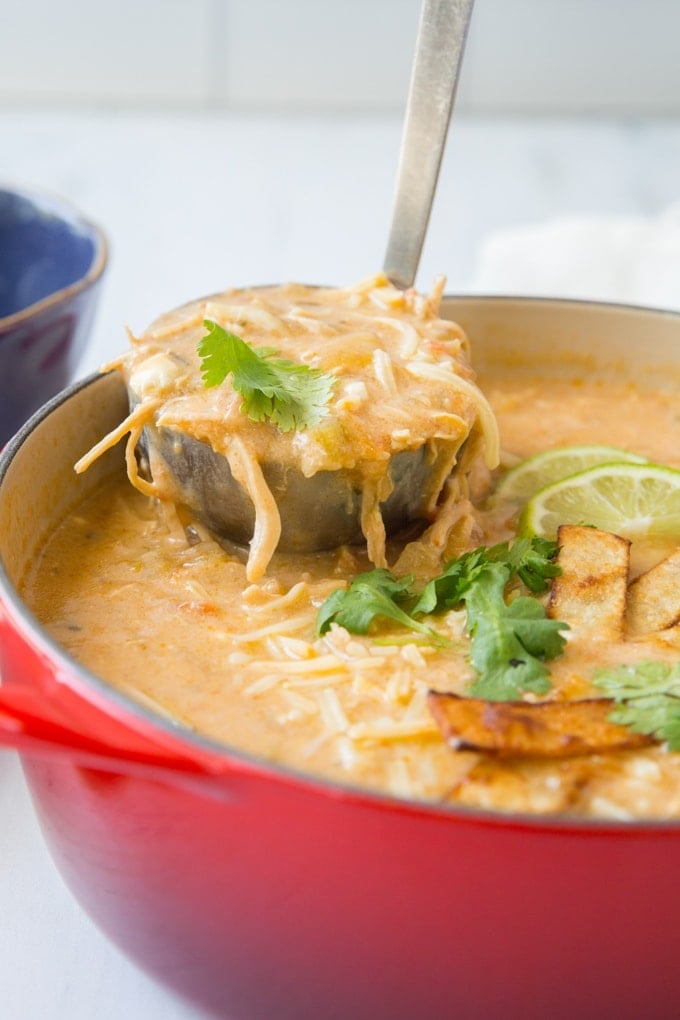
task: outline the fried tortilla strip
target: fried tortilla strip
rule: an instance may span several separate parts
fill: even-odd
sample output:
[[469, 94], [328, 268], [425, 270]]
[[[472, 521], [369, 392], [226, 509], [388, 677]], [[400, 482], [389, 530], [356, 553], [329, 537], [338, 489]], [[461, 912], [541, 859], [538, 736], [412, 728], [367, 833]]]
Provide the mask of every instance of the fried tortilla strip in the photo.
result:
[[654, 742], [652, 738], [607, 721], [615, 706], [608, 697], [559, 702], [539, 702], [489, 701], [430, 691], [428, 697], [429, 707], [447, 743], [455, 750], [472, 750], [501, 757], [534, 758], [565, 758], [591, 754], [640, 748]]
[[661, 643], [662, 647], [668, 647], [668, 646], [680, 648], [680, 621], [674, 625], [661, 631], [655, 632], [653, 636], [657, 641]]
[[680, 622], [680, 548], [674, 553], [634, 580], [628, 587], [627, 622], [628, 633], [637, 635], [661, 631], [673, 627]]
[[574, 633], [574, 637], [590, 636], [609, 642], [620, 642], [623, 638], [626, 606], [630, 542], [626, 539], [594, 528], [577, 525], [561, 525], [557, 534], [559, 549], [557, 562], [563, 571], [553, 582], [547, 613], [551, 618], [566, 621]]

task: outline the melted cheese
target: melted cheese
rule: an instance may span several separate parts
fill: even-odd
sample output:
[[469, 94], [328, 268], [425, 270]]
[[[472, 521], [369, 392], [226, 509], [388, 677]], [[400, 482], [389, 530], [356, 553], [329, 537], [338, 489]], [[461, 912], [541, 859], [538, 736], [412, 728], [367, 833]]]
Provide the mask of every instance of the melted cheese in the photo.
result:
[[[131, 336], [131, 350], [115, 364], [125, 377], [134, 407], [128, 419], [76, 466], [81, 471], [127, 430], [130, 434], [127, 457], [131, 484], [169, 504], [188, 502], [193, 512], [204, 497], [178, 485], [177, 475], [150, 464], [152, 479], [143, 477], [134, 463], [134, 452], [143, 427], [170, 431], [204, 443], [228, 462], [232, 475], [253, 503], [255, 520], [248, 565], [249, 580], [263, 577], [282, 534], [278, 505], [266, 482], [266, 465], [276, 464], [310, 479], [319, 472], [348, 472], [353, 486], [360, 492], [360, 521], [373, 564], [386, 564], [386, 538], [381, 506], [392, 490], [391, 462], [394, 455], [423, 448], [436, 467], [422, 496], [422, 512], [432, 514], [446, 480], [456, 464], [461, 447], [472, 434], [479, 438], [489, 468], [498, 463], [498, 436], [495, 418], [473, 377], [466, 336], [456, 324], [438, 317], [443, 279], [428, 297], [393, 287], [382, 275], [345, 289], [314, 288], [296, 285], [230, 291], [193, 303], [159, 318], [139, 337]], [[251, 421], [229, 379], [216, 388], [204, 387], [197, 347], [209, 318], [257, 348], [268, 348], [294, 362], [324, 371], [335, 380], [327, 414], [316, 426], [284, 433], [268, 421]]]

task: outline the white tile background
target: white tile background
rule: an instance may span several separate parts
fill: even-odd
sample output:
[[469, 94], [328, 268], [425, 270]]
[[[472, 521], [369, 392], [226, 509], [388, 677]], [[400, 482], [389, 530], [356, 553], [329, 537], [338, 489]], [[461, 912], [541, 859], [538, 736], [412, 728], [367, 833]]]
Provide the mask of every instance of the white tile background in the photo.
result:
[[[420, 4], [418, 0], [115, 0], [0, 0], [0, 104], [107, 105], [120, 107], [300, 111], [383, 111], [403, 109]], [[621, 114], [680, 114], [680, 62], [676, 53], [680, 33], [679, 0], [476, 0], [457, 108], [467, 113], [514, 112]]]

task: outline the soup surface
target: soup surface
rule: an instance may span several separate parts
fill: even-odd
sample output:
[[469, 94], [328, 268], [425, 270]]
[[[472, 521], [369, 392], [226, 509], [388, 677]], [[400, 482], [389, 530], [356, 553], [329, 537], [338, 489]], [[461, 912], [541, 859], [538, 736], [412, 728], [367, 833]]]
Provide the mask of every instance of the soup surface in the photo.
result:
[[[380, 622], [367, 635], [353, 634], [334, 623], [321, 637], [316, 628], [318, 609], [330, 594], [372, 566], [359, 546], [305, 556], [275, 554], [266, 575], [255, 583], [247, 580], [245, 552], [218, 544], [200, 524], [182, 521], [133, 488], [122, 473], [69, 516], [53, 532], [23, 583], [24, 595], [50, 633], [82, 663], [120, 689], [178, 723], [243, 750], [319, 775], [404, 797], [440, 800], [501, 810], [611, 817], [680, 817], [680, 756], [662, 746], [554, 760], [502, 759], [448, 747], [428, 707], [428, 690], [465, 694], [473, 677], [464, 611], [450, 611], [433, 618], [433, 626], [447, 643], [436, 644], [394, 623]], [[583, 442], [615, 444], [668, 465], [680, 466], [680, 418], [674, 394], [639, 390], [624, 382], [544, 377], [504, 370], [479, 380], [498, 418], [504, 465], [551, 447]], [[481, 466], [464, 493], [449, 507], [448, 518], [411, 541], [388, 545], [387, 559], [396, 574], [412, 573], [423, 584], [452, 557], [474, 547], [512, 539], [517, 525], [514, 507], [501, 504], [490, 509], [487, 497], [500, 473]], [[564, 654], [551, 661], [551, 699], [564, 700], [602, 695], [590, 683], [594, 669], [614, 663], [654, 660], [678, 662], [679, 637], [631, 637], [616, 644], [575, 629], [570, 634]], [[645, 570], [673, 550], [633, 545], [630, 576]]]

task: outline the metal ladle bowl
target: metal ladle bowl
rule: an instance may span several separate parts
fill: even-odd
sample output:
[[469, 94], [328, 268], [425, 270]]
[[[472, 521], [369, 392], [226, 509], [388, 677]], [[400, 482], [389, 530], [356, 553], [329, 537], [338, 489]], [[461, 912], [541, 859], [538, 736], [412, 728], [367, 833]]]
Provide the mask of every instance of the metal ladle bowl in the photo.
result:
[[[391, 229], [384, 262], [385, 275], [399, 288], [408, 288], [414, 282], [430, 215], [446, 139], [473, 0], [423, 0], [405, 119]], [[280, 551], [308, 552], [361, 542], [361, 486], [349, 471], [321, 471], [309, 477], [290, 467], [264, 462], [261, 469], [276, 501], [281, 519]], [[227, 460], [208, 445], [176, 429], [146, 427], [143, 442], [146, 451], [163, 460], [172, 477], [178, 500], [221, 538], [244, 544], [253, 538], [255, 515], [251, 500], [232, 475]], [[391, 495], [381, 505], [382, 518], [388, 536], [423, 518], [432, 495], [428, 483], [433, 467], [424, 447], [392, 455], [389, 466], [393, 486]]]
[[[348, 471], [319, 471], [308, 478], [297, 470], [275, 462], [265, 462], [262, 466], [264, 478], [276, 502], [281, 520], [281, 533], [277, 548], [285, 552], [307, 552], [333, 548], [345, 544], [357, 544], [363, 540], [360, 518], [361, 510], [361, 489]], [[161, 457], [172, 474], [178, 501], [186, 506], [217, 535], [240, 544], [246, 544], [252, 539], [255, 526], [255, 509], [247, 493], [233, 478], [227, 459], [205, 443], [173, 429], [152, 429], [145, 439], [145, 443], [153, 442], [155, 455]], [[387, 534], [398, 532], [406, 523], [423, 519], [431, 467], [424, 447], [394, 454], [389, 462], [394, 491], [381, 505], [381, 514]]]

